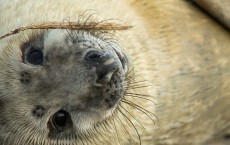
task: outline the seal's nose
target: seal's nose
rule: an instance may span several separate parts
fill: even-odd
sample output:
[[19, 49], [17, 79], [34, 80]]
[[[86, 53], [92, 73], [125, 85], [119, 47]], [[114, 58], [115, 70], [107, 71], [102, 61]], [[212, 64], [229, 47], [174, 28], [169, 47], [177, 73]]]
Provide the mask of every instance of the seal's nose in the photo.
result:
[[96, 67], [96, 73], [97, 77], [96, 84], [99, 85], [103, 85], [109, 82], [114, 72], [119, 69], [119, 62], [116, 61], [115, 58], [112, 53], [108, 52], [104, 52], [99, 50], [91, 50], [87, 52], [84, 58], [89, 64]]
[[86, 61], [93, 65], [95, 65], [103, 62], [104, 57], [103, 56], [104, 53], [100, 51], [96, 50], [91, 50], [87, 52], [84, 58]]

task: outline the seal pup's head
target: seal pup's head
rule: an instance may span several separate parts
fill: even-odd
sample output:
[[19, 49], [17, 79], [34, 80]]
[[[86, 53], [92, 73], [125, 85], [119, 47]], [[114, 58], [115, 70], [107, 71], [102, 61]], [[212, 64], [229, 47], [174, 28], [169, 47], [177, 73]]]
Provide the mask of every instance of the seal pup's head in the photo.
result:
[[[23, 144], [27, 143], [36, 144], [74, 144], [85, 138], [84, 135], [88, 135], [99, 125], [106, 122], [114, 113], [120, 101], [124, 95], [125, 91], [129, 63], [126, 55], [124, 51], [118, 43], [112, 39], [108, 39], [100, 34], [94, 33], [90, 31], [71, 31], [69, 34], [62, 30], [48, 30], [31, 33], [20, 45], [20, 51], [12, 50], [16, 48], [3, 49], [1, 61], [4, 57], [5, 62], [1, 64], [2, 71], [1, 76], [1, 81], [3, 80], [4, 74], [8, 73], [8, 79], [1, 83], [1, 110], [3, 113], [0, 119], [0, 124], [4, 123], [0, 130], [7, 132], [3, 138], [5, 144]], [[16, 140], [12, 140], [12, 137], [22, 137]]]

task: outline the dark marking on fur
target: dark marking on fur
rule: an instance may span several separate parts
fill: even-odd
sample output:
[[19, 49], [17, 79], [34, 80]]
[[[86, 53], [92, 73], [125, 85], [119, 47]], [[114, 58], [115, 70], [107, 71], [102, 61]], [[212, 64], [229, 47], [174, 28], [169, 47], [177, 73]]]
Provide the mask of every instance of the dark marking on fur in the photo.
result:
[[31, 82], [31, 77], [29, 73], [27, 72], [22, 72], [20, 75], [21, 79], [20, 77], [20, 80], [22, 84], [27, 84]]
[[32, 112], [33, 116], [38, 117], [36, 118], [41, 118], [45, 113], [46, 111], [44, 107], [40, 105], [39, 105], [35, 106], [35, 107]]

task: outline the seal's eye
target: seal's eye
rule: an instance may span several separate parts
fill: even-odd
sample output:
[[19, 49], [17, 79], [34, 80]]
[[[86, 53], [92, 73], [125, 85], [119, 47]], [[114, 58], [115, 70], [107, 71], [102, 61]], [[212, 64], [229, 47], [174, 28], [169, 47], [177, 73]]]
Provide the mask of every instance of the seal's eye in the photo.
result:
[[35, 65], [42, 65], [43, 63], [43, 54], [42, 50], [39, 50], [34, 49], [30, 50], [30, 51], [27, 55], [27, 61], [32, 64]]
[[52, 119], [52, 123], [57, 130], [59, 131], [63, 131], [64, 129], [68, 124], [70, 119], [70, 115], [68, 114], [69, 113], [63, 110], [61, 110], [59, 111], [53, 115]]

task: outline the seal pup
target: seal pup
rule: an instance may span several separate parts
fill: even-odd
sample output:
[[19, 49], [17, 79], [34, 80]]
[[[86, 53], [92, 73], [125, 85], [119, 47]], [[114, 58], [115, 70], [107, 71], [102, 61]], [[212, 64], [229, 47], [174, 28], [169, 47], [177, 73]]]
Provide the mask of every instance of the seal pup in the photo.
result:
[[[134, 27], [123, 31], [97, 31], [43, 30], [28, 30], [0, 39], [1, 63], [0, 97], [1, 102], [0, 139], [2, 144], [68, 144], [137, 144], [176, 145], [180, 144], [191, 145], [229, 144], [229, 124], [230, 120], [229, 111], [229, 53], [229, 34], [212, 21], [205, 15], [197, 10], [187, 1], [156, 0], [152, 1], [113, 1], [109, 2], [103, 0], [94, 2], [90, 1], [37, 1], [29, 2], [24, 0], [18, 1], [0, 1], [0, 21], [1, 27], [0, 32], [2, 36], [13, 30], [46, 22], [55, 22], [62, 23], [64, 19], [69, 17], [68, 22], [77, 22], [84, 12], [90, 9], [98, 11], [100, 19], [94, 19], [90, 22], [100, 22], [111, 19], [118, 19]], [[114, 103], [94, 101], [87, 105], [95, 96], [88, 100], [83, 100], [91, 96], [82, 97], [76, 94], [87, 93], [87, 87], [91, 91], [104, 94], [101, 100], [112, 94], [113, 87], [125, 94], [112, 100], [116, 104], [110, 108], [108, 107]], [[105, 74], [106, 81], [116, 84], [111, 74], [124, 85], [117, 85], [109, 87], [110, 92], [91, 88], [103, 86], [103, 84], [98, 85], [97, 79], [100, 65], [106, 70], [112, 70]], [[75, 40], [85, 40], [86, 37], [87, 46], [78, 46], [81, 58], [75, 56], [67, 57], [64, 53], [77, 52], [72, 46]], [[91, 60], [84, 56], [102, 57], [116, 64], [105, 67], [107, 63], [90, 64]], [[95, 47], [97, 51], [103, 48], [103, 52], [99, 51], [92, 55], [86, 55], [91, 39], [102, 46]], [[92, 74], [82, 84], [81, 89], [73, 89], [87, 74]], [[57, 47], [60, 52], [53, 52], [48, 50], [56, 50], [51, 46], [62, 46], [63, 42], [71, 42], [61, 48]], [[154, 125], [154, 113], [160, 118], [160, 125]], [[159, 100], [158, 107], [152, 102], [153, 96]], [[86, 16], [81, 22], [87, 22], [90, 16]], [[70, 66], [74, 57], [76, 66]], [[75, 86], [65, 87], [74, 82]], [[76, 78], [75, 73], [83, 77]], [[104, 48], [108, 42], [110, 47]], [[79, 98], [80, 103], [73, 100]], [[82, 64], [83, 60], [89, 67]], [[46, 54], [52, 59], [45, 58]], [[35, 57], [37, 61], [30, 60]], [[98, 102], [101, 107], [96, 107]], [[107, 56], [106, 50], [110, 50]], [[68, 40], [64, 41], [65, 35]], [[116, 23], [109, 21], [112, 25]], [[126, 71], [124, 66], [128, 66]], [[75, 107], [70, 106], [75, 103]], [[85, 119], [80, 118], [85, 115]], [[77, 67], [81, 68], [78, 72]], [[148, 81], [147, 85], [144, 80]]]
[[[13, 28], [19, 28], [23, 26], [28, 26], [45, 22], [56, 22], [63, 23], [67, 22], [72, 29], [73, 26], [72, 21], [82, 26], [77, 30], [64, 29], [32, 30], [29, 29], [22, 32], [17, 30], [11, 33], [16, 35], [10, 35], [1, 39], [0, 66], [1, 70], [0, 77], [0, 104], [1, 111], [0, 126], [0, 140], [3, 145], [44, 145], [115, 144], [144, 144], [144, 141], [151, 140], [152, 129], [145, 126], [153, 126], [157, 119], [153, 112], [155, 105], [152, 97], [151, 90], [147, 89], [150, 85], [145, 81], [150, 77], [142, 76], [144, 73], [137, 74], [137, 69], [148, 70], [148, 60], [140, 60], [144, 65], [140, 65], [138, 60], [133, 64], [132, 60], [147, 54], [138, 52], [149, 43], [146, 38], [149, 37], [144, 33], [144, 28], [141, 28], [141, 20], [135, 13], [125, 2], [107, 2], [103, 0], [95, 2], [75, 1], [69, 0], [64, 2], [60, 1], [40, 1], [40, 2], [12, 1], [10, 3], [1, 1], [1, 18], [6, 17], [11, 24], [7, 24], [1, 19], [1, 34]], [[120, 31], [116, 28], [112, 31], [108, 30], [103, 26], [100, 31], [96, 28], [106, 23], [112, 24], [107, 27], [112, 28], [118, 21], [124, 21], [128, 24], [135, 25], [138, 31], [132, 31], [128, 30]], [[17, 17], [17, 23], [13, 23], [13, 19]], [[130, 12], [127, 14], [122, 13], [128, 9]], [[94, 10], [98, 11], [98, 16], [94, 14]], [[133, 67], [138, 64], [140, 67]], [[85, 28], [91, 26], [89, 30]], [[139, 33], [144, 35], [135, 35]]]

